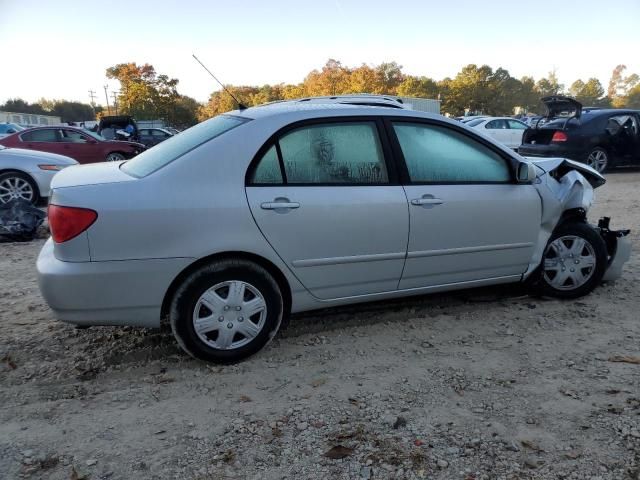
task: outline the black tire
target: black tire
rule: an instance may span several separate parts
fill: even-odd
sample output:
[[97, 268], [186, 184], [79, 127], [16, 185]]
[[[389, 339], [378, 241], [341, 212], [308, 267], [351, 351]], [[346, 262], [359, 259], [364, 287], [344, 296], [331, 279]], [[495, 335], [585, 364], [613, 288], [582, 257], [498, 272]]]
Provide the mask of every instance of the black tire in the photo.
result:
[[[29, 201], [34, 205], [38, 203], [40, 199], [40, 193], [38, 188], [36, 184], [32, 178], [28, 175], [21, 172], [15, 171], [9, 171], [0, 174], [0, 185], [4, 181], [8, 179], [20, 179], [28, 183], [32, 189], [33, 195]], [[5, 203], [7, 202], [0, 197], [0, 203]]]
[[[273, 338], [279, 329], [284, 311], [283, 298], [278, 284], [264, 268], [250, 261], [228, 259], [213, 262], [200, 268], [189, 275], [175, 293], [170, 310], [170, 323], [173, 333], [182, 349], [194, 357], [205, 361], [224, 364], [237, 362], [258, 352]], [[262, 296], [266, 305], [266, 312], [262, 328], [248, 343], [231, 349], [220, 349], [208, 344], [196, 333], [193, 318], [195, 309], [201, 296], [215, 285], [229, 281], [241, 281], [255, 288]], [[211, 310], [212, 316], [219, 313]], [[227, 320], [223, 320], [220, 325], [226, 324]]]
[[117, 152], [111, 152], [105, 157], [105, 161], [110, 162], [120, 161], [125, 160], [125, 156], [121, 153]]
[[[610, 169], [612, 165], [610, 156], [608, 152], [604, 148], [600, 147], [594, 147], [589, 153], [586, 158], [585, 163], [598, 171], [599, 173], [603, 173]], [[601, 166], [595, 166], [591, 164], [597, 159], [595, 158], [604, 158], [604, 164]]]
[[[598, 232], [591, 226], [586, 223], [571, 222], [559, 226], [550, 238], [544, 252], [537, 284], [540, 294], [553, 297], [568, 299], [577, 298], [588, 294], [600, 283], [607, 267], [608, 259], [606, 244]], [[577, 237], [589, 244], [595, 257], [595, 264], [592, 270], [586, 267], [582, 270], [588, 278], [585, 282], [572, 288], [571, 283], [569, 280], [563, 290], [552, 286], [550, 275], [545, 275], [544, 266], [547, 255], [554, 255], [550, 246], [555, 240], [563, 237]], [[567, 268], [576, 268], [575, 264], [569, 263]]]

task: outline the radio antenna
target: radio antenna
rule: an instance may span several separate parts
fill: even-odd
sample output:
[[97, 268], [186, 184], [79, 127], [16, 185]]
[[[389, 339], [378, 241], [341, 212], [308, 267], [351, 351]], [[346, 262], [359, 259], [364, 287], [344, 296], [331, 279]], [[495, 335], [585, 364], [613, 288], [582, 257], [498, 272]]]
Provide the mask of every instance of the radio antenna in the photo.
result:
[[209, 74], [222, 88], [228, 95], [232, 97], [237, 104], [240, 111], [248, 108], [238, 100], [215, 76], [196, 56], [195, 54], [192, 54], [193, 58], [206, 70]]

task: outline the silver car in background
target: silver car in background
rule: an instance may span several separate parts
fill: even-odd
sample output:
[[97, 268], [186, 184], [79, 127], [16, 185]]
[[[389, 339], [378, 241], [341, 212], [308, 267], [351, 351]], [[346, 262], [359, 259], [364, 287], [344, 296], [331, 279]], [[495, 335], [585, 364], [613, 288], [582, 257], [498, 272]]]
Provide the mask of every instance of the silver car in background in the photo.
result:
[[41, 292], [59, 319], [79, 325], [131, 325], [158, 328], [166, 318], [182, 348], [197, 358], [221, 363], [241, 360], [264, 347], [291, 313], [339, 305], [464, 288], [526, 281], [541, 294], [571, 299], [588, 293], [604, 278], [617, 278], [631, 247], [624, 232], [612, 232], [604, 219], [597, 228], [587, 223], [586, 214], [593, 200], [593, 189], [605, 183], [603, 176], [586, 166], [562, 159], [547, 159], [533, 163], [458, 122], [443, 117], [390, 106], [386, 100], [361, 102], [334, 97], [315, 101], [290, 101], [235, 111], [207, 120], [126, 162], [102, 163], [65, 170], [55, 177], [49, 211], [52, 236], [42, 249], [37, 263]]
[[68, 157], [55, 154], [23, 149], [5, 147], [0, 144], [0, 205], [15, 199], [21, 198], [35, 204], [48, 198], [50, 193], [50, 184], [55, 174], [68, 166], [77, 165], [76, 161]]

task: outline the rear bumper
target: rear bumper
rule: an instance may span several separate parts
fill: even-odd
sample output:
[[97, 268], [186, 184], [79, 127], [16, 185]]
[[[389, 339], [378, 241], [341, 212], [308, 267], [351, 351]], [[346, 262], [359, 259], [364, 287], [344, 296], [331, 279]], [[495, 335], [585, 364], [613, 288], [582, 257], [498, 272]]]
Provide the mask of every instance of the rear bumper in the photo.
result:
[[93, 262], [65, 262], [54, 258], [53, 243], [50, 238], [41, 250], [37, 262], [39, 284], [42, 295], [59, 320], [79, 325], [122, 325], [146, 327], [159, 327], [162, 301], [171, 283], [182, 270], [191, 263], [193, 259], [185, 258]]
[[586, 158], [586, 153], [581, 149], [570, 148], [566, 145], [560, 144], [550, 144], [546, 145], [542, 144], [541, 145], [535, 144], [523, 144], [518, 147], [518, 153], [523, 156], [536, 157], [555, 157], [568, 158], [577, 161], [584, 162]]

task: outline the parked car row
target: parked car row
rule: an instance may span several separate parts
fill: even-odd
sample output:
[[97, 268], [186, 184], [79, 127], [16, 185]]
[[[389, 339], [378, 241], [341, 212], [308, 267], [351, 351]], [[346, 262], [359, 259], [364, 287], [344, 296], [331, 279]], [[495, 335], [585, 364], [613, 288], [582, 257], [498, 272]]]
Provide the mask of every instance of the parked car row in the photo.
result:
[[600, 172], [617, 166], [640, 165], [640, 111], [627, 109], [611, 109], [591, 108], [584, 111], [580, 103], [570, 97], [556, 96], [543, 99], [548, 108], [547, 121], [539, 127], [526, 130], [519, 151], [523, 155], [531, 157], [563, 157], [585, 163]]
[[520, 120], [508, 117], [497, 117], [483, 116], [463, 117], [459, 120], [469, 127], [473, 128], [526, 156], [535, 157], [559, 157], [568, 158], [588, 165], [600, 172], [619, 166], [640, 165], [640, 111], [628, 109], [608, 109], [597, 107], [583, 108], [581, 104], [572, 98], [563, 96], [552, 96], [541, 99], [547, 108], [546, 116], [529, 116]]
[[140, 143], [111, 140], [106, 140], [101, 136], [88, 130], [72, 127], [37, 127], [14, 133], [0, 140], [0, 145], [17, 148], [47, 152], [71, 157], [79, 163], [91, 163], [103, 161], [119, 161], [132, 158], [147, 148]]

